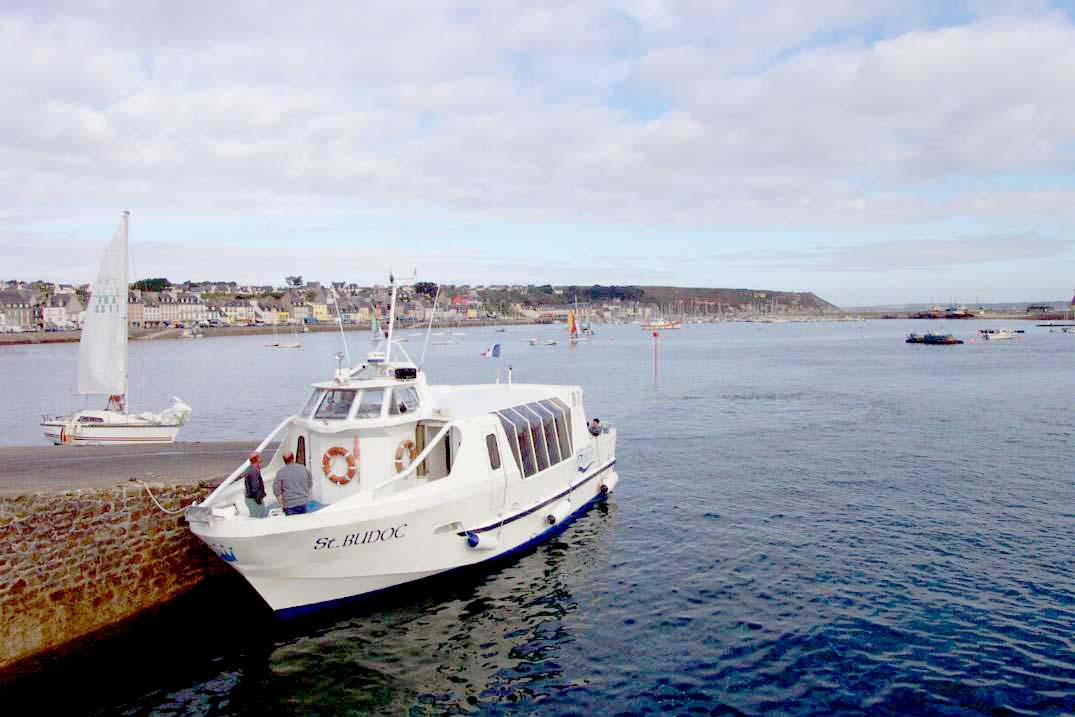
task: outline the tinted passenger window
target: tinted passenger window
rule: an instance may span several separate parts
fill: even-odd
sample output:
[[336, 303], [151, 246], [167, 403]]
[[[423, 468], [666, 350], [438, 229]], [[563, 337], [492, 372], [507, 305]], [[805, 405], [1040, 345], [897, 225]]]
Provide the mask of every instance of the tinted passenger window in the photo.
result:
[[522, 469], [526, 477], [533, 475], [536, 471], [533, 445], [528, 422], [511, 408], [503, 413], [513, 424], [515, 433], [520, 449]]
[[571, 431], [572, 427], [571, 416], [571, 410], [563, 402], [558, 399], [554, 399], [543, 403], [556, 414], [556, 422], [559, 444], [560, 442], [561, 455], [565, 457], [572, 455], [572, 448]]
[[516, 464], [521, 473], [522, 469], [518, 443], [514, 426], [510, 421], [501, 414], [497, 414], [500, 420], [506, 436]]
[[532, 410], [525, 406], [520, 406], [515, 409], [528, 420], [531, 434], [537, 459], [538, 470], [541, 471], [549, 467], [549, 455], [546, 446], [545, 438], [540, 417]]
[[497, 441], [496, 434], [488, 434], [486, 438], [487, 447], [491, 469], [495, 470], [501, 468], [501, 461]]

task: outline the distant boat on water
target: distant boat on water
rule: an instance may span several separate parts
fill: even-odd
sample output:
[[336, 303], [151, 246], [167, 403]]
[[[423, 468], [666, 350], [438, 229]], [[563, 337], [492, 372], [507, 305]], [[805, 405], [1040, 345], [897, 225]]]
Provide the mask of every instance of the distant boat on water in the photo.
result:
[[985, 340], [1008, 340], [1015, 339], [1017, 333], [1025, 333], [1021, 330], [1015, 330], [1008, 328], [999, 328], [997, 329], [978, 329], [977, 334]]
[[680, 329], [682, 326], [682, 321], [661, 319], [651, 321], [642, 323], [641, 328], [645, 330], [661, 330]]
[[909, 334], [905, 342], [909, 344], [942, 345], [956, 345], [965, 343], [961, 340], [956, 338], [951, 334], [941, 334], [932, 332], [928, 332], [923, 335], [913, 333]]

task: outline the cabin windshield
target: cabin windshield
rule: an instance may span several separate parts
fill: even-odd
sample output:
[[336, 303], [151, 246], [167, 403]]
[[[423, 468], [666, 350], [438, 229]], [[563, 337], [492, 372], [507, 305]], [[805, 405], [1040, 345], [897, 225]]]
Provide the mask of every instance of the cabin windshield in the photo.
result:
[[327, 391], [314, 417], [318, 419], [329, 420], [342, 420], [347, 418], [356, 395], [357, 391], [353, 389], [336, 389]]
[[363, 391], [359, 406], [356, 412], [355, 419], [379, 418], [381, 413], [381, 408], [384, 398], [384, 389], [368, 389]]
[[393, 389], [393, 399], [390, 408], [390, 414], [397, 415], [417, 411], [419, 404], [417, 393], [413, 387], [402, 387]]
[[320, 401], [322, 393], [321, 389], [313, 389], [312, 393], [307, 400], [298, 414], [299, 417], [304, 418], [308, 418]]

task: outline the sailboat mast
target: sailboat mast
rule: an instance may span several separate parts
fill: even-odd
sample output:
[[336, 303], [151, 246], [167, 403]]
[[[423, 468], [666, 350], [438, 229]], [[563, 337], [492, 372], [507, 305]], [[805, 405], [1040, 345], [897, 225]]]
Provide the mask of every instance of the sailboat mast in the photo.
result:
[[389, 323], [387, 338], [388, 345], [385, 360], [391, 361], [392, 344], [397, 294], [397, 285], [395, 281], [394, 276], [390, 274], [391, 293]]

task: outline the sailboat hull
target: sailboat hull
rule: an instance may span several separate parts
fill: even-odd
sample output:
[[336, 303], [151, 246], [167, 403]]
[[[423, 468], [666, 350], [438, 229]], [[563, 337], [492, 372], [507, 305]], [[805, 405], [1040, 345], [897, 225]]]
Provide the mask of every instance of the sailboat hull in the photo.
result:
[[173, 443], [183, 423], [163, 423], [153, 414], [144, 414], [153, 418], [104, 410], [100, 411], [92, 410], [77, 413], [71, 416], [49, 418], [41, 423], [45, 438], [56, 445], [124, 445]]

